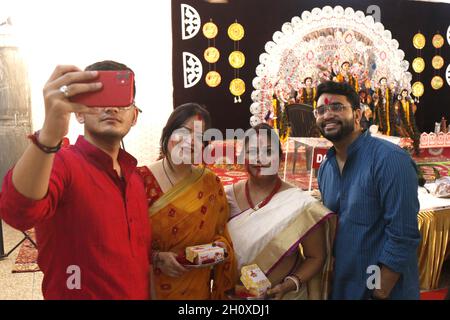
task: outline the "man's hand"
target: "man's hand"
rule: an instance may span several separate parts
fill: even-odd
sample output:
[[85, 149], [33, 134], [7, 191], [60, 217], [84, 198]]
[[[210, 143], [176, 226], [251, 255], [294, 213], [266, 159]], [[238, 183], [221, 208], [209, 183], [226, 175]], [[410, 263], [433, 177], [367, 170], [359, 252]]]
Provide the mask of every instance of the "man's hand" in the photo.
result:
[[[43, 89], [45, 108], [45, 120], [38, 139], [40, 143], [48, 147], [53, 147], [57, 146], [67, 133], [69, 127], [70, 115], [72, 112], [89, 113], [96, 113], [93, 108], [69, 102], [69, 98], [77, 94], [82, 93], [96, 91], [101, 88], [101, 83], [82, 83], [94, 79], [98, 76], [98, 72], [84, 72], [74, 66], [57, 66]], [[48, 191], [50, 178], [54, 159], [54, 154], [46, 154], [34, 145], [30, 144], [15, 166], [13, 170], [12, 182], [17, 191], [26, 197], [35, 200], [39, 200], [44, 198]], [[59, 89], [65, 85], [67, 88], [66, 94]]]
[[[83, 83], [95, 79], [98, 75], [98, 71], [82, 71], [78, 68], [74, 66], [57, 66], [45, 86], [43, 91], [45, 107], [45, 119], [44, 124], [39, 136], [39, 142], [47, 146], [56, 146], [68, 132], [70, 118], [70, 114], [74, 112], [81, 113], [96, 113], [95, 109], [82, 105], [70, 102], [68, 98], [81, 93], [91, 92], [99, 90], [102, 86], [101, 82]], [[68, 87], [65, 95], [60, 89], [63, 85]]]
[[389, 299], [392, 290], [400, 277], [400, 273], [397, 273], [390, 269], [384, 265], [381, 267], [380, 284], [381, 289], [375, 289], [373, 292], [372, 296], [376, 299], [384, 300], [385, 299]]

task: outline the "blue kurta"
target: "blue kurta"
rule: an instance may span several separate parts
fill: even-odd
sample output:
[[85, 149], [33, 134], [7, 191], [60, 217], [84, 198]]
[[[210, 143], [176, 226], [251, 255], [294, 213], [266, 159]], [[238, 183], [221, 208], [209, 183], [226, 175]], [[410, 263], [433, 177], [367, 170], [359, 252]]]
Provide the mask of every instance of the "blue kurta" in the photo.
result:
[[347, 159], [341, 176], [338, 166], [334, 147], [328, 151], [326, 160], [322, 164], [317, 177], [324, 205], [334, 212], [338, 214], [338, 225], [334, 248], [335, 261], [332, 294], [332, 299], [368, 299], [371, 293], [367, 286], [367, 281], [373, 273], [366, 270], [369, 266], [383, 264], [402, 275], [389, 296], [393, 299], [419, 299], [419, 287], [417, 249], [420, 239], [417, 216], [419, 210], [417, 173], [415, 164], [409, 155], [399, 147], [387, 141], [372, 137], [367, 130], [349, 146]]

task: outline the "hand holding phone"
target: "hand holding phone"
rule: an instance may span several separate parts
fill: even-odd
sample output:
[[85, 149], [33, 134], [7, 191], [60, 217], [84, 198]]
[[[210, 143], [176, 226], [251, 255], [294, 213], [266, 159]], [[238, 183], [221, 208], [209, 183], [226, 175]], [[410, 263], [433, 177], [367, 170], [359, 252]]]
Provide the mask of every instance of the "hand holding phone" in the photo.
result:
[[116, 70], [112, 71], [98, 71], [98, 77], [93, 81], [102, 83], [103, 85], [100, 90], [93, 92], [88, 92], [76, 95], [70, 98], [70, 101], [91, 107], [126, 107], [132, 104], [134, 100], [134, 73], [128, 70]]

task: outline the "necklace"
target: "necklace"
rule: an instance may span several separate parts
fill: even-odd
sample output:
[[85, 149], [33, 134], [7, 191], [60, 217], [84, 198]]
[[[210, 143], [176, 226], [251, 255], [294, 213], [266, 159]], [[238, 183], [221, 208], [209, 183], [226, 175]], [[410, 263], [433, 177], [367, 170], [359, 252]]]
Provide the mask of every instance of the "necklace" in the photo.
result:
[[[174, 184], [170, 178], [170, 177], [167, 172], [165, 166], [165, 159], [167, 158], [163, 158], [163, 159], [162, 163], [164, 172], [167, 178], [171, 184], [173, 187], [174, 185]], [[190, 174], [192, 174], [192, 166], [190, 169]]]
[[265, 206], [279, 190], [281, 187], [282, 183], [280, 178], [278, 177], [277, 181], [274, 187], [268, 196], [256, 206], [254, 204], [251, 198], [250, 193], [248, 182], [249, 180], [246, 181], [245, 186], [245, 193], [247, 201], [251, 208], [256, 211], [257, 210]]
[[165, 158], [163, 158], [163, 163], [162, 161], [163, 169], [165, 174], [172, 186], [174, 186], [174, 185], [168, 174], [166, 170], [165, 166], [164, 162], [165, 164]]

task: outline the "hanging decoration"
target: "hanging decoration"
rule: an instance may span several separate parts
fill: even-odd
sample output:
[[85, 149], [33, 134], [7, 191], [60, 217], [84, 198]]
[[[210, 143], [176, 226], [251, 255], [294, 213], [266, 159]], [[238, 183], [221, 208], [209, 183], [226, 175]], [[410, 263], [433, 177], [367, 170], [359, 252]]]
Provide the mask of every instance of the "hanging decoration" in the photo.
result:
[[181, 16], [182, 36], [182, 40], [186, 40], [194, 38], [200, 30], [201, 23], [201, 19], [199, 14], [197, 10], [193, 7], [189, 5], [185, 4], [181, 4]]
[[413, 38], [413, 44], [416, 49], [420, 50], [424, 48], [426, 43], [426, 39], [424, 35], [419, 31], [419, 33], [415, 34]]
[[447, 67], [445, 75], [448, 86], [450, 86], [450, 63]]
[[220, 57], [220, 52], [215, 46], [215, 39], [218, 34], [218, 28], [211, 18], [209, 22], [205, 23], [202, 29], [203, 35], [207, 38], [208, 42], [208, 46], [204, 53], [204, 58], [207, 63], [208, 61], [208, 72], [205, 77], [205, 81], [208, 86], [212, 88], [219, 86], [221, 82], [221, 75], [217, 72], [216, 68], [216, 64]]
[[438, 49], [442, 48], [442, 47], [444, 44], [444, 39], [442, 35], [438, 33], [439, 34], [435, 34], [432, 39], [432, 43], [435, 48]]
[[412, 85], [412, 94], [418, 98], [420, 98], [424, 93], [424, 86], [422, 82], [418, 81]]
[[234, 73], [233, 79], [230, 83], [229, 88], [234, 97], [234, 103], [242, 103], [241, 97], [245, 92], [245, 82], [239, 77], [239, 73], [240, 69], [244, 66], [245, 62], [245, 57], [244, 53], [240, 51], [239, 42], [244, 37], [245, 33], [244, 27], [240, 24], [236, 21], [229, 26], [227, 32], [228, 36], [234, 43], [234, 49], [230, 54], [228, 58], [229, 63], [233, 69]]
[[433, 57], [432, 61], [432, 65], [434, 69], [439, 70], [444, 66], [444, 60], [441, 55], [437, 55]]
[[447, 30], [447, 41], [450, 47], [450, 24]]
[[418, 57], [413, 60], [413, 69], [417, 74], [417, 81], [413, 84], [412, 89], [412, 93], [415, 97], [415, 102], [418, 103], [420, 99], [424, 92], [424, 86], [421, 81], [420, 74], [424, 71], [425, 67], [425, 62], [422, 56], [422, 49], [425, 47], [426, 41], [425, 37], [420, 31], [414, 35], [412, 40], [413, 46], [417, 49], [417, 53]]
[[420, 73], [424, 71], [425, 67], [425, 62], [423, 58], [421, 57], [416, 57], [413, 61], [412, 65], [413, 69], [416, 73]]
[[203, 73], [203, 67], [201, 62], [199, 58], [192, 53], [188, 52], [182, 52], [183, 60], [183, 68], [184, 84], [184, 88], [190, 88], [195, 86], [199, 82], [202, 77]]
[[442, 76], [441, 78], [441, 73], [440, 71], [444, 64], [445, 63], [443, 58], [441, 55], [441, 49], [443, 46], [445, 42], [444, 37], [438, 32], [433, 36], [432, 40], [432, 44], [435, 49], [435, 54], [433, 58], [432, 59], [432, 64], [434, 71], [434, 75], [431, 81], [431, 86], [434, 90], [438, 90], [442, 88], [444, 83]]
[[434, 90], [438, 90], [442, 88], [444, 83], [442, 77], [437, 75], [438, 76], [434, 76], [431, 81], [431, 86]]

